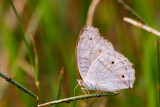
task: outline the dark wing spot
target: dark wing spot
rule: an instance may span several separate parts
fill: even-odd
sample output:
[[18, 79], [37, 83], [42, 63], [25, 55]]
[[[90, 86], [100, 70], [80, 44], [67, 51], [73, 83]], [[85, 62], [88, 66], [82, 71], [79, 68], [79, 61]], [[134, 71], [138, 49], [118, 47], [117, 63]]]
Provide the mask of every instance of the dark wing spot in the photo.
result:
[[133, 68], [133, 65], [130, 66]]
[[112, 61], [111, 60], [110, 65], [113, 65], [114, 63], [114, 61]]
[[92, 40], [92, 38], [89, 38], [89, 40]]
[[121, 78], [125, 78], [125, 76], [123, 75], [121, 75]]

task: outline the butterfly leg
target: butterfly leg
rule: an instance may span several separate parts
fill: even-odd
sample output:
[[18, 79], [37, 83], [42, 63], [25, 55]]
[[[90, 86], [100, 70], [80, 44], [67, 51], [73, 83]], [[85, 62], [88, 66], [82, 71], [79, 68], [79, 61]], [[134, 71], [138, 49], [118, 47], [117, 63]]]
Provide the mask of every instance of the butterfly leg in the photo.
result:
[[105, 92], [103, 90], [102, 92], [98, 84], [96, 84], [96, 88], [100, 93], [104, 94]]
[[[89, 91], [85, 88], [81, 87], [81, 90], [86, 94], [84, 95], [89, 95]], [[84, 91], [87, 90], [87, 92]]]
[[119, 94], [121, 92], [117, 91], [112, 92], [115, 94]]
[[100, 93], [105, 94], [105, 92], [104, 91], [100, 91]]
[[89, 91], [90, 90], [86, 89], [87, 93], [87, 95], [89, 95]]

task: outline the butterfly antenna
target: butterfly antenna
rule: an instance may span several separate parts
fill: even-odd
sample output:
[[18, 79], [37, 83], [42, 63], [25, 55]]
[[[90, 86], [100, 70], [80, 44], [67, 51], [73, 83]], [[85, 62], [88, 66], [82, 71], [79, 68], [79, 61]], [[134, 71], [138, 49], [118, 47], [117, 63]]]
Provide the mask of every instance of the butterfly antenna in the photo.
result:
[[65, 71], [63, 67], [62, 67], [60, 71], [59, 72], [59, 73], [69, 76], [73, 77], [77, 79], [80, 79], [78, 77], [70, 73]]

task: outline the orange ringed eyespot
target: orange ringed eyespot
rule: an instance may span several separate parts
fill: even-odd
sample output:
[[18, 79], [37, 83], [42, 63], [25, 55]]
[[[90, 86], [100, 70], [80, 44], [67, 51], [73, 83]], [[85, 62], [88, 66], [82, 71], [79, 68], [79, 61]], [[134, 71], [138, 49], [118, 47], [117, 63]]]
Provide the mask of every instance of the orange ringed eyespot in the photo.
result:
[[123, 75], [121, 75], [121, 78], [125, 78], [125, 76]]

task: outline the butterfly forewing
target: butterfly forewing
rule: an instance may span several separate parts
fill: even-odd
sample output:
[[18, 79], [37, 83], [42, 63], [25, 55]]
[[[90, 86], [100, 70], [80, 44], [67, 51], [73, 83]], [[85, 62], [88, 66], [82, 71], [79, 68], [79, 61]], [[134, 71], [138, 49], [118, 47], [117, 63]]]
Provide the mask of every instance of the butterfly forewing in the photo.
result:
[[111, 43], [103, 38], [103, 37], [100, 36], [98, 29], [94, 28], [90, 26], [85, 26], [80, 32], [79, 36], [79, 40], [77, 44], [77, 48], [76, 52], [77, 58], [77, 64], [79, 72], [82, 78], [85, 79], [87, 75], [87, 73], [91, 65], [99, 55], [101, 55], [104, 51], [108, 49], [109, 50], [114, 50], [114, 49]]

